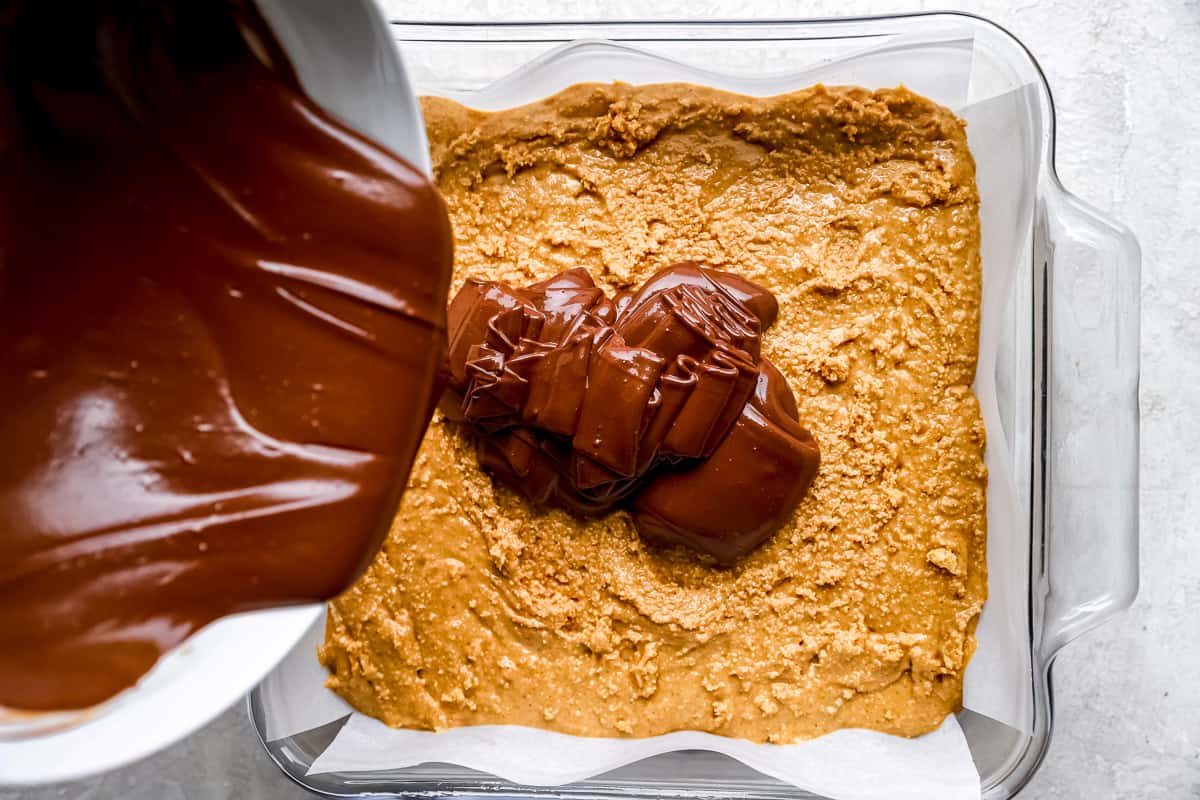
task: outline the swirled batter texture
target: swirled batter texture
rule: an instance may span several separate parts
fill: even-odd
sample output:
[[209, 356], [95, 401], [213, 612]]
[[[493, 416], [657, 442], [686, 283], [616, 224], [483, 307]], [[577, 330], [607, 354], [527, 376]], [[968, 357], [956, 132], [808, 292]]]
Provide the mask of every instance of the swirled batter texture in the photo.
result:
[[331, 670], [329, 685], [359, 709], [397, 727], [434, 728], [510, 722], [584, 735], [646, 736], [693, 728], [765, 742], [788, 742], [845, 727], [865, 727], [908, 736], [928, 732], [960, 704], [962, 676], [975, 645], [973, 631], [986, 594], [984, 428], [971, 386], [977, 357], [980, 284], [978, 197], [963, 125], [950, 111], [907, 91], [819, 87], [759, 100], [688, 85], [627, 86], [582, 84], [524, 108], [487, 114], [431, 97], [424, 104], [436, 170], [455, 227], [455, 288], [470, 276], [522, 285], [582, 266], [610, 293], [636, 286], [670, 263], [699, 260], [750, 279], [779, 298], [779, 320], [764, 334], [761, 353], [782, 371], [821, 450], [821, 469], [788, 523], [756, 551], [723, 569], [687, 550], [660, 550], [640, 541], [626, 512], [585, 520], [561, 511], [540, 512], [479, 469], [471, 443], [458, 426], [438, 417], [426, 435], [403, 506], [380, 555], [359, 583], [332, 603], [321, 661]]

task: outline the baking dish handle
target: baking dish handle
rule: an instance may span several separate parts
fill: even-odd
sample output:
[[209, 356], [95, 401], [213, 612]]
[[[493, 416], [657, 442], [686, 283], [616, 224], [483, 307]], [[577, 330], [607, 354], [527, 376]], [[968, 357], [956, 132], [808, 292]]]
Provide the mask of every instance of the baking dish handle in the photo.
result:
[[1044, 266], [1043, 292], [1049, 340], [1041, 350], [1044, 355], [1046, 435], [1043, 452], [1045, 481], [1044, 508], [1047, 534], [1041, 562], [1047, 588], [1041, 652], [1047, 661], [1069, 642], [1131, 605], [1138, 590], [1138, 418], [1140, 251], [1131, 232], [1070, 195], [1052, 178], [1041, 194], [1035, 220], [1035, 259]]

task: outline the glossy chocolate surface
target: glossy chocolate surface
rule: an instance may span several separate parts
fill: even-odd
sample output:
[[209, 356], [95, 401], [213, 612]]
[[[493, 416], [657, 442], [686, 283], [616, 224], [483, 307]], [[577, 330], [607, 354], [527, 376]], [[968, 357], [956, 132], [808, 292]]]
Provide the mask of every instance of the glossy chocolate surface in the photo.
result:
[[95, 2], [64, 7], [43, 3], [6, 3], [0, 23], [0, 254], [0, 706], [28, 709], [78, 708], [102, 701], [135, 682], [167, 650], [207, 623], [227, 613], [330, 598], [348, 585], [368, 563], [394, 512], [432, 405], [434, 373], [444, 354], [445, 302], [451, 263], [448, 222], [436, 191], [413, 166], [334, 121], [301, 93], [280, 50], [248, 3]]
[[778, 308], [772, 294], [733, 274], [683, 262], [661, 271], [636, 292], [608, 298], [583, 269], [572, 269], [542, 283], [516, 289], [494, 282], [468, 280], [450, 305], [449, 386], [442, 407], [450, 417], [466, 421], [476, 433], [479, 463], [539, 505], [558, 505], [579, 514], [599, 514], [620, 506], [628, 508], [641, 535], [664, 544], [685, 544], [727, 564], [755, 548], [786, 521], [812, 481], [819, 462], [817, 443], [798, 421], [795, 399], [781, 374], [760, 356], [760, 334], [774, 322]]

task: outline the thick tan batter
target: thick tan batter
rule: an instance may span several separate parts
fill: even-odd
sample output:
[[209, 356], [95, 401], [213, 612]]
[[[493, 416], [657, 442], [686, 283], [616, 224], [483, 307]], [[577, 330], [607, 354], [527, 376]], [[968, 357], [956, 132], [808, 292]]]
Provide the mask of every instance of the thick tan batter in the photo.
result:
[[447, 198], [455, 232], [455, 289], [469, 275], [523, 285], [582, 264], [607, 288], [627, 288], [677, 260], [702, 260], [745, 275], [778, 295], [782, 315], [764, 338], [764, 353], [790, 380], [804, 421], [820, 442], [822, 465], [810, 492], [778, 535], [729, 570], [706, 566], [688, 551], [661, 552], [641, 544], [624, 512], [585, 522], [558, 511], [540, 513], [482, 473], [464, 434], [440, 418], [431, 425], [390, 537], [366, 576], [332, 604], [321, 660], [332, 672], [328, 685], [359, 709], [396, 727], [433, 728], [511, 722], [577, 734], [646, 736], [691, 728], [760, 741], [785, 742], [845, 727], [866, 727], [908, 736], [928, 732], [960, 704], [962, 674], [975, 645], [973, 630], [986, 594], [984, 426], [970, 386], [976, 364], [980, 289], [977, 191], [962, 123], [947, 110], [907, 91], [819, 87], [776, 98], [754, 99], [687, 85], [578, 85], [538, 104], [486, 114], [437, 98], [424, 101], [438, 184]]

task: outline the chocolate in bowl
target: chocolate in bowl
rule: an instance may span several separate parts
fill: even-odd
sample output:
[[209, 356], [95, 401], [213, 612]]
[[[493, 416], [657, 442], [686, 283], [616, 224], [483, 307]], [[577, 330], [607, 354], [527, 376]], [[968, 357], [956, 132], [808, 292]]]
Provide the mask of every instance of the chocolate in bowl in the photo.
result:
[[4, 266], [0, 274], [0, 452], [0, 707], [35, 710], [83, 708], [104, 701], [131, 685], [167, 651], [209, 622], [230, 613], [324, 600], [350, 583], [370, 559], [394, 510], [430, 409], [434, 373], [444, 347], [444, 305], [450, 266], [449, 227], [437, 192], [413, 165], [337, 122], [303, 94], [281, 49], [248, 2], [200, 5], [168, 0], [156, 3], [88, 3], [64, 17], [33, 3], [18, 4], [4, 21], [0, 50], [6, 82], [0, 104]]

